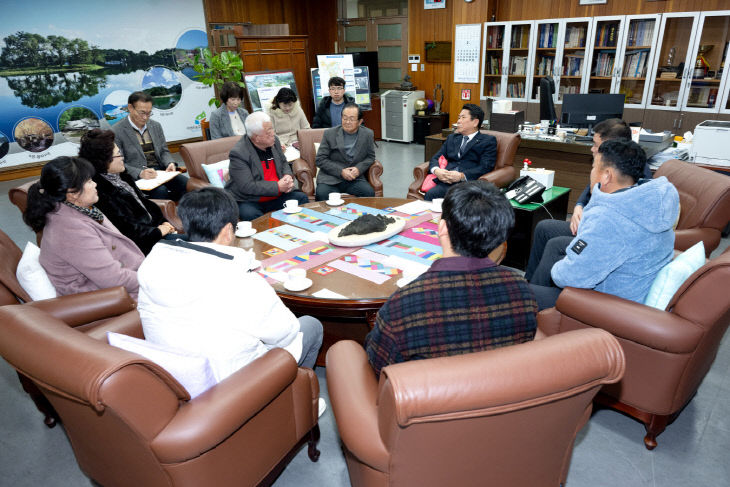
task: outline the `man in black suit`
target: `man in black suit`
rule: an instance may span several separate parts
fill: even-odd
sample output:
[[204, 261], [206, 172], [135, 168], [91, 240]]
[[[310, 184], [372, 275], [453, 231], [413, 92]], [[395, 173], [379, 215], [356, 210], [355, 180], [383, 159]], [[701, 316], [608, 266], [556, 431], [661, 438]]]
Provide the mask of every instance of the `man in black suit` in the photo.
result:
[[[497, 154], [497, 143], [496, 138], [479, 132], [484, 116], [483, 110], [475, 104], [465, 104], [459, 115], [456, 132], [450, 135], [439, 150], [430, 160], [429, 171], [436, 176], [436, 186], [427, 192], [424, 197], [428, 202], [436, 198], [443, 198], [450, 187], [454, 184], [468, 180], [475, 180], [484, 174], [489, 172], [494, 168]], [[448, 164], [443, 170], [439, 165], [439, 159], [442, 155], [446, 157]]]

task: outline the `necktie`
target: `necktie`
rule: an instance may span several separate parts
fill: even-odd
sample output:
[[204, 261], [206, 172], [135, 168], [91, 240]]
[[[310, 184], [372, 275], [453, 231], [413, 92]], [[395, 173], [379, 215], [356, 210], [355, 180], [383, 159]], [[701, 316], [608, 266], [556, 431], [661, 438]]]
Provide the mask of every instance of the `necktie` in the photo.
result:
[[459, 158], [460, 158], [468, 141], [468, 137], [464, 136], [463, 135], [462, 140], [458, 154]]

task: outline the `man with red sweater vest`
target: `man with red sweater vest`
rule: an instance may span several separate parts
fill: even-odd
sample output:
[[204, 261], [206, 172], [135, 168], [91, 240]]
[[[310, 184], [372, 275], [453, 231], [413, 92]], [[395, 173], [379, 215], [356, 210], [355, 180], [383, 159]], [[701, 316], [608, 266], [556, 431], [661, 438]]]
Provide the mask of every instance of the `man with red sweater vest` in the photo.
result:
[[225, 188], [232, 193], [238, 204], [240, 220], [252, 220], [268, 212], [283, 208], [285, 200], [295, 199], [302, 204], [309, 202], [307, 195], [296, 189], [292, 171], [281, 148], [281, 144], [275, 134], [269, 115], [263, 112], [255, 112], [247, 117], [244, 123], [247, 135], [243, 136], [230, 152], [229, 179]]

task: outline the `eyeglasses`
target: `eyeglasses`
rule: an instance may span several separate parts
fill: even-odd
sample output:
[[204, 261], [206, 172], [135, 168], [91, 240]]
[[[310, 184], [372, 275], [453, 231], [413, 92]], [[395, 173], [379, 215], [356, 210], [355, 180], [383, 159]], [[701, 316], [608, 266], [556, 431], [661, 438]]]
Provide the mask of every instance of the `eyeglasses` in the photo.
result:
[[135, 112], [139, 115], [143, 117], [151, 117], [153, 113], [152, 111], [144, 111], [133, 108]]
[[345, 122], [357, 122], [359, 119], [356, 117], [342, 117], [342, 121]]
[[114, 155], [113, 154], [112, 159], [124, 159], [123, 155], [119, 154], [120, 155]]
[[329, 91], [337, 91], [335, 92], [344, 91], [345, 89], [345, 88], [341, 86], [331, 86], [330, 88], [329, 86]]

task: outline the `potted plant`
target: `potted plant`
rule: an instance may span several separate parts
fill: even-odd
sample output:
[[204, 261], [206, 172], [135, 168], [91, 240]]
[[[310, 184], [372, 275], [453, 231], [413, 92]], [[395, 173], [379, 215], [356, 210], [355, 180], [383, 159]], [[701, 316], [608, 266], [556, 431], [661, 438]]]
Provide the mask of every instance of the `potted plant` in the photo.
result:
[[[245, 87], [242, 77], [243, 62], [238, 52], [224, 51], [218, 54], [212, 54], [209, 48], [203, 48], [195, 56], [193, 69], [200, 74], [196, 80], [206, 85], [214, 87], [217, 93], [219, 88], [226, 82], [231, 81], [235, 82], [242, 87]], [[220, 101], [217, 96], [209, 99], [209, 105], [220, 106]]]

